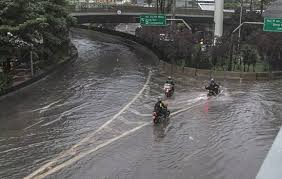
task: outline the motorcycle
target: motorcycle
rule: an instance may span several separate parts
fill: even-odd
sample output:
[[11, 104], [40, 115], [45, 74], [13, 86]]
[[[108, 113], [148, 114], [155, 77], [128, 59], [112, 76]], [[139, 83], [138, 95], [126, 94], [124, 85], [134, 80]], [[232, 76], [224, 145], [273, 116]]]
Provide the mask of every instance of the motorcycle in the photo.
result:
[[153, 113], [153, 120], [154, 124], [157, 124], [161, 122], [162, 121], [167, 120], [170, 115], [170, 111], [166, 109], [165, 110], [165, 111], [159, 113], [159, 115], [155, 110]]
[[165, 95], [167, 98], [172, 96], [174, 91], [173, 89], [173, 85], [168, 83], [167, 82], [164, 86], [164, 89]]
[[207, 97], [208, 96], [216, 96], [218, 95], [223, 91], [220, 89], [221, 88], [216, 86], [214, 89], [206, 88], [208, 91]]

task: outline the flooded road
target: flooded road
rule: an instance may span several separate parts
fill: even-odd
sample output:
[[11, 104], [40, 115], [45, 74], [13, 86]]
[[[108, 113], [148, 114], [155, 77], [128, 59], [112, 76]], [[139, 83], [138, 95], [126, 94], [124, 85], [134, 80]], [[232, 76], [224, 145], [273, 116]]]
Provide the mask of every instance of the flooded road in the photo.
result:
[[281, 110], [282, 98], [280, 94], [282, 89], [281, 81], [265, 82], [255, 82], [221, 81], [224, 88], [223, 96], [208, 99], [203, 88], [206, 82], [202, 79], [176, 78], [176, 92], [174, 98], [166, 100], [172, 113], [169, 123], [154, 126], [151, 122], [151, 113], [156, 99], [162, 92], [162, 87], [167, 75], [157, 71], [155, 65], [157, 58], [145, 48], [133, 42], [104, 34], [82, 30], [73, 30], [72, 39], [79, 52], [79, 56], [77, 60], [60, 71], [33, 85], [0, 100], [0, 178], [73, 178], [122, 179], [126, 178], [147, 179], [151, 178], [160, 179], [254, 179], [281, 125]]

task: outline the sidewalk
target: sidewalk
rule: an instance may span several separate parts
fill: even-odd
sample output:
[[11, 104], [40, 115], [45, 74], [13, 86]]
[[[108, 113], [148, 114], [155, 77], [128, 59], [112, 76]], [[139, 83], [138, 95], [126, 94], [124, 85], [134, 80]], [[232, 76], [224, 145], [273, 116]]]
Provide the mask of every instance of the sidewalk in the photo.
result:
[[15, 69], [15, 73], [13, 77], [11, 78], [13, 78], [11, 86], [14, 87], [12, 86], [17, 86], [17, 85], [22, 83], [30, 79], [31, 79], [31, 74], [30, 69], [18, 68], [20, 69]]

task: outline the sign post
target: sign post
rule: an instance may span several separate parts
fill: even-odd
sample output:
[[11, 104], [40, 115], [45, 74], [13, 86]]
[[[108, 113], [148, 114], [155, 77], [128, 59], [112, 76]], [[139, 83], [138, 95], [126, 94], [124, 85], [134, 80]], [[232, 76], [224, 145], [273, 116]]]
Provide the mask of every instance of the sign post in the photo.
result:
[[140, 24], [143, 26], [166, 26], [166, 17], [165, 15], [157, 14], [148, 14], [146, 15], [141, 15], [140, 18]]
[[282, 18], [264, 18], [264, 26], [263, 30], [265, 31], [272, 32], [282, 32]]

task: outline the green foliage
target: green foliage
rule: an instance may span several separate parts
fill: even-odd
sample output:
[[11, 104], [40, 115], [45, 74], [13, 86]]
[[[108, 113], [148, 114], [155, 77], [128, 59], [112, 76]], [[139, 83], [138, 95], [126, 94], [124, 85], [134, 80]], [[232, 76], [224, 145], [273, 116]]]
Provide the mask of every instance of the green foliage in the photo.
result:
[[[68, 15], [68, 12], [66, 8], [67, 4], [67, 0], [1, 0], [0, 3], [0, 57], [1, 61], [6, 61], [9, 57], [14, 55], [15, 50], [24, 56], [30, 51], [31, 46], [33, 46], [34, 53], [40, 57], [44, 57], [43, 61], [47, 59], [52, 59], [53, 55], [60, 49], [69, 44], [69, 30], [72, 25], [76, 23], [76, 19]], [[18, 57], [20, 59], [27, 57]]]
[[224, 9], [236, 9], [240, 6], [239, 2], [225, 2], [224, 5]]
[[247, 64], [247, 70], [249, 73], [249, 69], [250, 65], [253, 65], [253, 71], [255, 71], [255, 68], [254, 68], [256, 64], [258, 56], [257, 58], [257, 52], [256, 47], [246, 44], [245, 43], [242, 47], [242, 53], [244, 69], [244, 73], [246, 70], [245, 68]]
[[157, 49], [161, 54], [162, 59], [174, 64], [177, 64], [183, 66], [187, 66], [207, 69], [211, 68], [210, 60], [207, 52], [203, 52], [200, 44], [195, 40], [196, 36], [191, 33], [188, 29], [182, 27], [182, 25], [178, 25], [178, 30], [172, 31], [170, 27], [143, 27], [136, 30], [136, 36], [148, 43], [152, 45], [153, 48]]
[[[66, 5], [66, 0], [19, 0], [15, 1], [11, 0], [2, 0], [0, 4], [0, 11], [1, 17], [0, 22], [0, 33], [3, 37], [8, 32], [12, 33], [25, 41], [33, 43], [34, 33], [36, 32], [40, 33], [40, 36], [43, 36], [43, 41], [47, 41], [48, 43], [43, 45], [50, 46], [61, 44], [68, 40], [68, 35], [69, 27], [75, 23], [74, 19], [68, 15], [67, 11], [64, 5]], [[49, 40], [46, 39], [51, 37], [58, 39], [62, 42], [58, 43], [53, 43]], [[46, 37], [45, 34], [49, 34]]]

